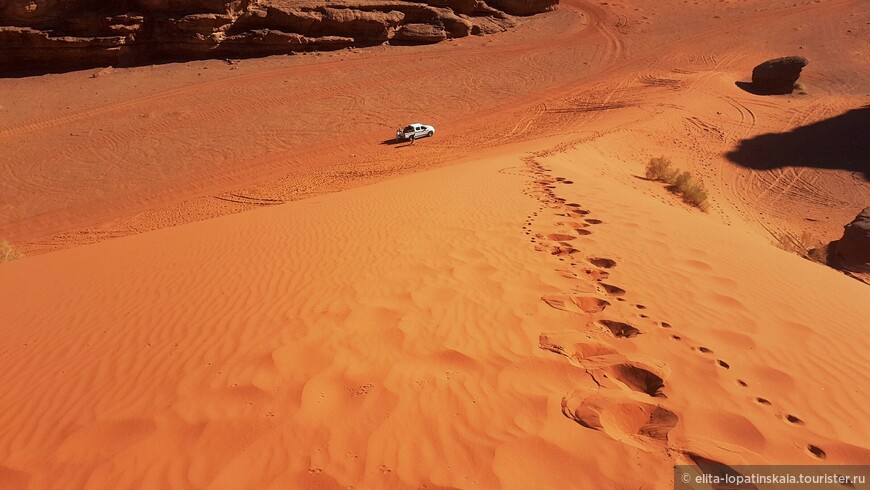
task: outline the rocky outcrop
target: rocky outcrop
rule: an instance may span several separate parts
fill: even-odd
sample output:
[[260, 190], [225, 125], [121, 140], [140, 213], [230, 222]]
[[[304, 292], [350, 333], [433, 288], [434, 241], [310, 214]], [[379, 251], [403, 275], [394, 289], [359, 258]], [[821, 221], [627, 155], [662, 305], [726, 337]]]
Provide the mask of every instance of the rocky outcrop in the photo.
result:
[[427, 24], [405, 24], [394, 35], [393, 40], [397, 42], [403, 42], [411, 44], [432, 44], [440, 42], [447, 38], [447, 34], [443, 28], [439, 26]]
[[842, 238], [832, 244], [833, 255], [837, 265], [843, 268], [859, 272], [870, 272], [870, 206], [859, 213], [853, 221], [845, 226]]
[[528, 15], [553, 9], [559, 0], [424, 0], [417, 2], [394, 0], [338, 0], [327, 3], [322, 0], [120, 0], [109, 2], [94, 0], [0, 0], [0, 76], [25, 72], [61, 71], [78, 68], [114, 65], [131, 65], [156, 61], [216, 57], [253, 56], [292, 52], [369, 46], [382, 43], [427, 44], [470, 35], [479, 35], [506, 30], [516, 24], [515, 15]]
[[798, 56], [790, 56], [766, 61], [753, 69], [752, 76], [752, 88], [756, 93], [765, 94], [788, 94], [794, 91], [796, 83], [800, 76], [802, 70], [808, 63], [808, 59]]
[[6, 68], [19, 68], [29, 66], [37, 67], [43, 65], [49, 53], [51, 59], [63, 60], [64, 66], [103, 66], [115, 63], [119, 57], [121, 48], [125, 45], [127, 38], [122, 36], [104, 37], [50, 36], [47, 32], [25, 27], [0, 27], [0, 46], [4, 46], [0, 52], [0, 71], [3, 66], [2, 60], [5, 52]]

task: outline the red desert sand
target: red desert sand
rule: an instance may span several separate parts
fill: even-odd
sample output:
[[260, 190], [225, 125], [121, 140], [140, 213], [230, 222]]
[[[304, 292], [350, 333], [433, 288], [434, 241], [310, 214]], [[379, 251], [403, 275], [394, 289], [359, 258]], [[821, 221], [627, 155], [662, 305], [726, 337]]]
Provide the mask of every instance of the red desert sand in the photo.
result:
[[[212, 61], [0, 79], [0, 235], [27, 256], [0, 266], [0, 488], [673, 488], [673, 466], [706, 459], [727, 464], [870, 464], [870, 317], [868, 284], [783, 249], [786, 241], [834, 241], [857, 212], [870, 203], [869, 177], [844, 166], [831, 147], [831, 160], [758, 168], [740, 158], [762, 134], [797, 134], [801, 140], [870, 104], [870, 5], [860, 0], [685, 2], [641, 0], [607, 3], [571, 0], [507, 33], [419, 47], [390, 47], [246, 60], [233, 65]], [[796, 94], [763, 98], [740, 89], [757, 63], [790, 53], [810, 59]], [[644, 179], [645, 163], [662, 154], [703, 182], [709, 193], [706, 213], [684, 203], [661, 183]], [[398, 127], [418, 120], [439, 130], [413, 145], [385, 143]]]

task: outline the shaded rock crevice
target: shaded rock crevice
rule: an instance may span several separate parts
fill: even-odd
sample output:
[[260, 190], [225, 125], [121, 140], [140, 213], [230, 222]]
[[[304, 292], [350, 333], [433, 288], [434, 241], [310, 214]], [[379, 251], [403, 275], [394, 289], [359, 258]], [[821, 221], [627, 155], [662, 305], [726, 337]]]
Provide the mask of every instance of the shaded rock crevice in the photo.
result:
[[842, 238], [831, 243], [829, 247], [829, 258], [834, 266], [848, 271], [870, 273], [870, 205], [857, 214], [854, 220], [845, 226]]
[[385, 43], [404, 44], [431, 44], [447, 39], [505, 31], [516, 24], [516, 16], [529, 15], [554, 9], [559, 0], [426, 0], [419, 2], [392, 0], [352, 0], [326, 3], [318, 0], [124, 0], [109, 2], [90, 0], [0, 0], [0, 76], [57, 71], [110, 65], [121, 66], [163, 61], [243, 56], [252, 56], [369, 46]]

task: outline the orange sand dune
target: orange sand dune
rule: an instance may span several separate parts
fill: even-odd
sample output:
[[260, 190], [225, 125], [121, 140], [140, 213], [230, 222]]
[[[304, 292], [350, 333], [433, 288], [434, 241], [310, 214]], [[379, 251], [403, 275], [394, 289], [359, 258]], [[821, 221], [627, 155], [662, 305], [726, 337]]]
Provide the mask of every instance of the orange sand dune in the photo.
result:
[[4, 313], [0, 405], [0, 478], [11, 487], [255, 488], [296, 486], [353, 487], [671, 487], [671, 466], [696, 455], [727, 463], [866, 463], [870, 458], [870, 415], [863, 392], [870, 342], [863, 334], [870, 288], [833, 271], [777, 249], [742, 228], [724, 226], [697, 212], [676, 208], [607, 175], [607, 162], [581, 148], [534, 159], [509, 153], [322, 197], [30, 258], [0, 267], [0, 296]]

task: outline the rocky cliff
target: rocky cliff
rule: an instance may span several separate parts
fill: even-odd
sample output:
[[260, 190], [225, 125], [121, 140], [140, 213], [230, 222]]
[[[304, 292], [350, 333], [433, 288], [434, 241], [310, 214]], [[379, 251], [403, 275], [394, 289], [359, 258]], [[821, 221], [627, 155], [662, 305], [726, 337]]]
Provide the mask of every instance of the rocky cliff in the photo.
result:
[[559, 0], [425, 0], [418, 2], [391, 0], [343, 0], [327, 2], [312, 0], [0, 0], [0, 76], [24, 72], [54, 71], [96, 66], [140, 64], [155, 61], [221, 57], [250, 56], [367, 46], [384, 43], [407, 44], [435, 43], [446, 39], [502, 31], [514, 25], [516, 16], [530, 15], [553, 9]]
[[843, 235], [841, 239], [831, 244], [831, 249], [834, 253], [833, 257], [836, 265], [844, 269], [857, 272], [870, 272], [870, 206], [860, 212], [853, 221], [845, 226]]

